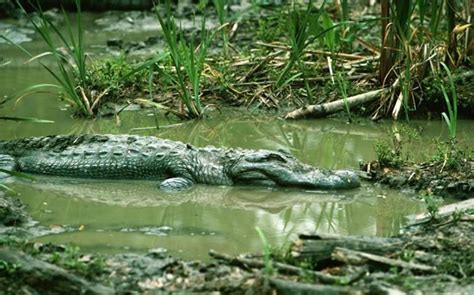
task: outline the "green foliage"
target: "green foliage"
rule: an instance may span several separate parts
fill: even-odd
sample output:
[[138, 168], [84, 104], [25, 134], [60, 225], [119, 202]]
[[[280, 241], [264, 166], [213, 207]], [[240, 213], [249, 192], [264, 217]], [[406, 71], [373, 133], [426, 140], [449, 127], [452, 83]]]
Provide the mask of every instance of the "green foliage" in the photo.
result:
[[265, 42], [272, 42], [281, 39], [286, 33], [287, 28], [285, 22], [280, 21], [288, 16], [282, 11], [278, 11], [274, 14], [267, 16], [258, 18], [258, 26], [256, 32], [256, 38]]
[[316, 39], [325, 34], [328, 30], [323, 30], [319, 24], [319, 18], [323, 10], [325, 4], [325, 0], [319, 9], [316, 13], [312, 13], [313, 2], [309, 0], [306, 10], [299, 10], [295, 4], [292, 10], [288, 12], [288, 16], [286, 21], [287, 25], [287, 40], [290, 47], [290, 56], [288, 62], [277, 80], [276, 85], [280, 88], [288, 84], [297, 77], [294, 75], [290, 77], [286, 77], [296, 63], [302, 66], [301, 59], [305, 49]]
[[7, 277], [15, 275], [16, 272], [19, 267], [19, 265], [11, 263], [6, 261], [0, 260], [0, 274], [1, 276], [5, 276]]
[[271, 257], [271, 247], [268, 242], [262, 230], [258, 227], [255, 227], [256, 230], [263, 245], [263, 251], [265, 267], [264, 270], [265, 275], [270, 276], [274, 273], [273, 265], [273, 261]]
[[400, 167], [404, 162], [398, 149], [394, 149], [392, 145], [389, 140], [384, 139], [382, 140], [378, 140], [375, 144], [375, 150], [377, 157], [378, 161], [382, 166], [387, 167]]
[[443, 111], [442, 116], [448, 127], [450, 136], [453, 140], [456, 136], [457, 126], [457, 107], [458, 101], [456, 89], [451, 72], [447, 66], [443, 63], [441, 63], [442, 66], [447, 75], [448, 80], [449, 84], [450, 96], [442, 83], [439, 85], [442, 91], [445, 102], [447, 107], [448, 113], [444, 112]]
[[462, 169], [464, 159], [466, 159], [466, 153], [459, 147], [455, 140], [452, 140], [445, 142], [439, 140], [435, 140], [435, 151], [433, 155], [431, 160], [436, 163], [440, 165], [445, 169], [459, 170]]
[[175, 72], [171, 74], [161, 69], [160, 74], [167, 76], [178, 88], [181, 100], [185, 105], [187, 109], [187, 118], [200, 118], [205, 110], [201, 103], [201, 79], [208, 47], [211, 39], [211, 36], [205, 28], [205, 17], [202, 18], [200, 29], [200, 44], [195, 47], [196, 39], [195, 32], [191, 33], [190, 40], [188, 43], [183, 33], [176, 25], [174, 18], [171, 13], [170, 5], [168, 0], [166, 7], [165, 18], [163, 18], [157, 9], [156, 14], [163, 32]]
[[407, 125], [396, 125], [393, 129], [388, 132], [391, 135], [376, 141], [375, 146], [375, 151], [379, 162], [382, 166], [387, 167], [400, 167], [409, 160], [413, 141], [419, 138], [419, 134], [415, 129], [411, 128]]
[[216, 9], [220, 25], [221, 34], [222, 38], [224, 51], [224, 55], [227, 56], [228, 54], [228, 46], [227, 29], [226, 31], [227, 23], [227, 10], [226, 10], [228, 2], [227, 0], [213, 0], [213, 3]]
[[124, 55], [120, 56], [106, 59], [92, 64], [89, 77], [89, 82], [90, 88], [95, 90], [100, 93], [104, 91], [107, 91], [106, 97], [112, 100], [124, 97], [130, 97], [131, 93], [147, 88], [146, 74], [144, 70], [131, 74], [135, 69], [132, 64], [128, 61]]
[[25, 16], [47, 46], [48, 51], [35, 56], [23, 46], [16, 44], [3, 35], [0, 36], [9, 43], [17, 48], [30, 57], [29, 62], [39, 59], [46, 56], [52, 56], [57, 66], [52, 67], [40, 62], [44, 69], [48, 71], [54, 78], [58, 84], [36, 84], [24, 89], [18, 97], [18, 99], [30, 94], [39, 92], [45, 89], [56, 89], [61, 91], [64, 99], [70, 103], [73, 108], [76, 115], [89, 117], [95, 115], [97, 110], [97, 104], [93, 97], [91, 97], [87, 81], [88, 72], [86, 66], [87, 55], [85, 49], [81, 16], [80, 0], [75, 1], [77, 9], [76, 20], [77, 31], [73, 33], [73, 26], [66, 12], [63, 9], [63, 18], [65, 25], [66, 33], [62, 33], [61, 28], [53, 23], [44, 13], [42, 9], [38, 7], [39, 22], [37, 22], [20, 6]]
[[351, 116], [350, 107], [347, 101], [348, 93], [348, 83], [347, 79], [344, 79], [341, 73], [338, 73], [336, 77], [336, 83], [339, 90], [339, 92], [342, 97], [344, 101], [344, 106], [346, 113], [347, 113], [349, 122], [351, 122], [352, 121]]
[[80, 247], [70, 246], [66, 246], [65, 250], [61, 252], [59, 251], [54, 252], [49, 256], [48, 260], [49, 262], [74, 271], [88, 278], [92, 278], [96, 276], [101, 274], [104, 270], [105, 266], [105, 261], [103, 257], [98, 255], [91, 256], [80, 254]]
[[328, 32], [324, 35], [324, 42], [327, 48], [333, 53], [335, 52], [336, 46], [336, 32], [333, 28], [334, 24], [330, 16], [327, 12], [323, 12], [325, 13], [322, 13], [322, 28]]
[[427, 211], [431, 219], [433, 219], [433, 220], [438, 218], [439, 209], [443, 202], [443, 199], [439, 197], [430, 194], [423, 196], [424, 203], [425, 201]]

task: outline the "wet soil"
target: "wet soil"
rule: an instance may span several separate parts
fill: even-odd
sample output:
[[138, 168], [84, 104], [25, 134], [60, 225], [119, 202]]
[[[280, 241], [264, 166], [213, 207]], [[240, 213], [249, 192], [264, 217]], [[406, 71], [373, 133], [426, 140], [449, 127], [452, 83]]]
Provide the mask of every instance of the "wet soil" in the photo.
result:
[[368, 178], [372, 181], [398, 189], [411, 189], [426, 195], [435, 195], [443, 197], [453, 197], [459, 199], [468, 199], [474, 197], [474, 158], [469, 156], [458, 161], [459, 167], [454, 169], [446, 167], [446, 163], [439, 161], [426, 162], [417, 164], [412, 164], [406, 163], [398, 167], [388, 166], [384, 165], [377, 161], [374, 161], [361, 165], [361, 170], [367, 172]]
[[0, 224], [4, 226], [20, 226], [24, 224], [28, 219], [27, 214], [24, 209], [24, 207], [20, 200], [11, 197], [5, 196], [0, 190]]

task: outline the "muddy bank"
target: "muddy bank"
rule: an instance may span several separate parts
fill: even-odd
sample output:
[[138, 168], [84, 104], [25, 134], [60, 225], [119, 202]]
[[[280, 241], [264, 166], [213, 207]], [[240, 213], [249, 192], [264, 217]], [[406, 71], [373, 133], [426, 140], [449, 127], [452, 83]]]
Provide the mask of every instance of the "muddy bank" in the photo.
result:
[[374, 161], [361, 165], [361, 170], [367, 172], [369, 180], [378, 183], [386, 185], [392, 188], [401, 189], [411, 189], [427, 195], [435, 195], [443, 197], [453, 197], [459, 199], [466, 199], [474, 197], [474, 160], [471, 155], [459, 161], [459, 166], [454, 169], [446, 166], [446, 163], [442, 161], [435, 161], [416, 164], [410, 163], [406, 163], [398, 167], [389, 166], [382, 164], [378, 161]]
[[19, 199], [14, 198], [7, 196], [0, 190], [0, 226], [8, 227], [9, 226], [21, 226], [25, 224], [28, 220], [27, 214], [24, 209], [24, 206]]
[[[103, 255], [83, 253], [76, 247], [51, 244], [34, 243], [20, 238], [11, 231], [0, 238], [0, 288], [10, 294], [31, 294], [48, 292], [52, 294], [67, 293], [98, 293], [102, 294], [167, 291], [245, 293], [265, 293], [275, 291], [279, 293], [323, 293], [338, 294], [404, 292], [419, 290], [423, 292], [461, 292], [469, 293], [474, 291], [474, 270], [472, 263], [474, 256], [474, 212], [470, 200], [463, 210], [448, 214], [440, 214], [438, 219], [421, 220], [417, 225], [406, 229], [405, 233], [393, 238], [322, 235], [315, 233], [304, 234], [288, 248], [278, 251], [266, 247], [265, 255], [251, 254], [232, 257], [222, 253], [210, 252], [212, 262], [186, 261], [171, 256], [163, 249], [151, 249], [145, 254], [130, 254]], [[9, 228], [21, 228], [21, 222], [11, 223]], [[20, 206], [13, 201], [13, 208]]]

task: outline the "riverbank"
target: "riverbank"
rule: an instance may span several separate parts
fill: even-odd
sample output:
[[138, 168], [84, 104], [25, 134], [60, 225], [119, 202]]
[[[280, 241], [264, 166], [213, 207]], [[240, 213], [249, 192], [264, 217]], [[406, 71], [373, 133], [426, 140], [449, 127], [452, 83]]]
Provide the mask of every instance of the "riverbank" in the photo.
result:
[[248, 254], [235, 257], [212, 251], [208, 254], [214, 259], [209, 262], [186, 261], [168, 255], [164, 249], [151, 249], [145, 254], [128, 253], [112, 255], [102, 255], [83, 252], [78, 247], [30, 242], [25, 234], [27, 216], [20, 202], [3, 195], [0, 199], [2, 218], [2, 237], [0, 241], [0, 288], [10, 294], [41, 293], [45, 292], [74, 294], [86, 292], [106, 294], [134, 292], [165, 291], [255, 293], [267, 293], [273, 290], [283, 294], [291, 292], [309, 293], [316, 292], [344, 294], [403, 291], [442, 292], [469, 293], [474, 291], [474, 270], [472, 263], [474, 256], [474, 213], [471, 201], [465, 210], [441, 214], [435, 219], [421, 219], [413, 226], [406, 228], [402, 234], [389, 238], [374, 237], [321, 235], [316, 233], [301, 234], [299, 239], [288, 248], [277, 251], [265, 246], [264, 254]]
[[[84, 13], [85, 20], [92, 25], [85, 25], [81, 32], [95, 41], [82, 48], [88, 57], [85, 70], [88, 78], [83, 81], [77, 76], [76, 82], [83, 88], [79, 101], [71, 104], [73, 114], [88, 117], [117, 115], [129, 104], [152, 108], [187, 119], [211, 115], [210, 110], [231, 106], [245, 107], [250, 110], [261, 109], [273, 111], [288, 119], [327, 116], [339, 111], [350, 120], [353, 116], [361, 115], [376, 120], [392, 116], [396, 121], [404, 111], [407, 118], [440, 118], [447, 108], [445, 101], [455, 99], [443, 94], [452, 90], [443, 86], [452, 83], [460, 119], [472, 117], [472, 92], [474, 72], [470, 70], [471, 61], [468, 55], [450, 73], [448, 81], [443, 78], [446, 74], [439, 65], [445, 60], [444, 53], [436, 53], [428, 58], [420, 52], [413, 62], [411, 77], [417, 83], [390, 79], [383, 81], [375, 73], [380, 70], [382, 52], [378, 48], [381, 41], [373, 36], [381, 36], [380, 27], [368, 24], [378, 18], [379, 6], [356, 7], [351, 12], [355, 26], [346, 27], [331, 21], [331, 15], [325, 12], [321, 15], [304, 6], [291, 9], [285, 6], [246, 5], [230, 5], [223, 21], [212, 6], [206, 8], [212, 13], [204, 18], [204, 10], [194, 4], [173, 7], [174, 18], [179, 25], [179, 39], [196, 40], [195, 47], [199, 47], [197, 40], [204, 36], [197, 24], [202, 21], [202, 27], [209, 36], [203, 58], [192, 66], [194, 70], [189, 72], [176, 71], [176, 61], [189, 66], [184, 55], [174, 62], [166, 50], [172, 47], [167, 40], [154, 11], [109, 12], [97, 15]], [[35, 40], [37, 36], [26, 21], [29, 16], [24, 16], [11, 24], [5, 23], [6, 38], [18, 43]], [[293, 41], [299, 27], [295, 20], [310, 17], [326, 19], [318, 30], [327, 29], [330, 33], [308, 32], [302, 48], [295, 47]], [[58, 10], [45, 11], [43, 16], [56, 26], [61, 27], [67, 24]], [[17, 48], [6, 48], [5, 66], [21, 64], [10, 57]], [[60, 52], [60, 63], [73, 61], [70, 51]], [[430, 73], [425, 68], [416, 70], [428, 61], [439, 66]], [[84, 98], [89, 106], [86, 113], [81, 113], [80, 104]], [[396, 76], [409, 75], [401, 68], [394, 69]], [[413, 89], [413, 97], [409, 98], [401, 89]], [[175, 41], [193, 52], [190, 44]], [[358, 13], [363, 9], [367, 12], [366, 19]], [[55, 61], [46, 59], [45, 63], [48, 67]], [[183, 90], [193, 84], [191, 93]], [[32, 19], [38, 19], [38, 13], [32, 13]], [[402, 108], [402, 100], [411, 102]], [[163, 15], [165, 10], [161, 5], [158, 9]], [[371, 36], [365, 40], [354, 36]], [[74, 77], [75, 65], [69, 70]], [[176, 80], [184, 80], [183, 84], [176, 84]], [[68, 46], [58, 43], [55, 47]], [[39, 52], [45, 48], [34, 48]], [[327, 7], [328, 13], [334, 7]]]
[[375, 161], [368, 162], [361, 165], [361, 170], [367, 173], [367, 178], [371, 181], [385, 185], [399, 190], [408, 189], [418, 192], [425, 196], [436, 196], [448, 198], [455, 198], [460, 200], [474, 198], [474, 157], [473, 151], [468, 149], [462, 150], [454, 144], [441, 145], [442, 151], [441, 155], [434, 155], [430, 161], [419, 163], [415, 163], [407, 161], [401, 161], [396, 163], [382, 159]]

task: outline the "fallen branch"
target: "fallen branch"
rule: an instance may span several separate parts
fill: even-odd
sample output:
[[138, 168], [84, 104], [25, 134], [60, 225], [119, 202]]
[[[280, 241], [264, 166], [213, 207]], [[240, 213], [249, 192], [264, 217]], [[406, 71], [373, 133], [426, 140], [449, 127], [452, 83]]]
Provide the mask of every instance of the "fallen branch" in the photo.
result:
[[291, 247], [291, 255], [298, 260], [304, 260], [308, 259], [315, 263], [319, 263], [326, 260], [330, 259], [335, 248], [340, 247], [352, 249], [377, 254], [383, 254], [393, 252], [400, 248], [403, 243], [401, 239], [393, 238], [374, 237], [354, 236], [344, 236], [317, 234], [307, 235], [301, 234], [298, 239]]
[[381, 264], [386, 265], [392, 267], [398, 267], [412, 270], [416, 271], [432, 273], [436, 272], [436, 268], [434, 267], [422, 264], [403, 261], [401, 260], [393, 259], [377, 255], [338, 247], [334, 251], [332, 255], [332, 259], [348, 264], [352, 264], [359, 265], [369, 263]]
[[[349, 284], [354, 282], [362, 278], [366, 274], [366, 269], [362, 269], [351, 276], [334, 276], [326, 274], [321, 272], [309, 270], [283, 263], [277, 262], [272, 262], [272, 266], [282, 273], [293, 275], [308, 275], [312, 276], [320, 282], [327, 284]], [[265, 262], [259, 259], [255, 259], [239, 257], [234, 257], [225, 254], [219, 253], [213, 250], [210, 250], [209, 253], [210, 256], [216, 259], [227, 261], [229, 263], [234, 265], [260, 269], [265, 267]]]
[[337, 112], [343, 110], [346, 104], [350, 107], [354, 107], [358, 105], [366, 103], [374, 100], [378, 97], [388, 91], [392, 88], [384, 88], [365, 93], [334, 101], [322, 104], [305, 106], [301, 108], [295, 110], [288, 113], [283, 117], [286, 119], [296, 119], [309, 117], [316, 118], [324, 117]]
[[[471, 209], [474, 209], [474, 199], [469, 199], [467, 200], [447, 205], [439, 208], [437, 215], [440, 218], [448, 216], [457, 211], [460, 212]], [[422, 213], [415, 215], [411, 215], [406, 217], [410, 222], [409, 226], [418, 225], [425, 222], [429, 221], [431, 217], [429, 213]]]
[[[55, 265], [45, 262], [19, 251], [2, 248], [0, 251], [0, 261], [7, 263], [13, 267], [16, 280], [25, 286], [29, 286], [38, 293], [59, 294], [115, 294], [113, 289], [103, 285], [87, 281]], [[29, 293], [28, 289], [24, 289], [25, 293]]]

